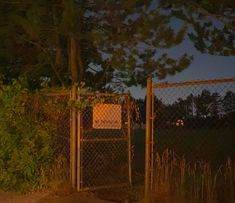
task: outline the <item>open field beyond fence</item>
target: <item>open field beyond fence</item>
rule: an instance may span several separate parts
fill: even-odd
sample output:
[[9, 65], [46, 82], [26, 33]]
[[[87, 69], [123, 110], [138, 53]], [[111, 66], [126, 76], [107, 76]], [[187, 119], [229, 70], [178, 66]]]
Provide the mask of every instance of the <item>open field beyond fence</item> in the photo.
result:
[[[220, 164], [228, 158], [235, 159], [235, 146], [234, 148], [235, 140], [235, 132], [231, 129], [198, 129], [200, 130], [192, 129], [187, 129], [183, 128], [179, 129], [173, 128], [175, 129], [160, 129], [155, 132], [155, 148], [156, 152], [162, 153], [164, 150], [169, 149], [174, 150], [177, 155], [181, 156], [185, 156], [186, 159], [191, 162], [202, 160], [208, 161], [215, 164]], [[144, 154], [145, 130], [135, 130], [133, 133], [133, 143], [136, 149], [137, 155], [141, 157], [140, 153]]]
[[[154, 183], [152, 186], [153, 196], [156, 201], [163, 201], [162, 197], [170, 197], [169, 201], [165, 200], [168, 203], [176, 200], [174, 198], [181, 200], [178, 202], [208, 202], [206, 203], [225, 202], [230, 203], [234, 201], [234, 193], [235, 167], [234, 169], [235, 151], [234, 145], [235, 139], [233, 129], [195, 129], [175, 128], [173, 129], [160, 129], [155, 132], [155, 148], [154, 152], [157, 154], [154, 161], [153, 175]], [[144, 166], [145, 154], [145, 130], [135, 130], [133, 133], [134, 157], [133, 162], [133, 169], [135, 172], [137, 183], [143, 181]], [[183, 200], [186, 197], [187, 201]]]

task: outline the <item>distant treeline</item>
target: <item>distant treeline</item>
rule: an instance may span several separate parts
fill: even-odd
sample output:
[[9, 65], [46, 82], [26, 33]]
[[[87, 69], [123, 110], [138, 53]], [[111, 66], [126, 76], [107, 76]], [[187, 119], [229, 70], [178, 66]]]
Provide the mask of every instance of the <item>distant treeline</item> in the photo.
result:
[[[162, 101], [155, 96], [154, 103], [155, 127], [166, 128], [175, 126], [177, 120], [182, 120], [183, 124], [182, 127], [199, 128], [235, 127], [235, 93], [232, 91], [227, 91], [223, 96], [216, 92], [212, 93], [208, 90], [204, 89], [200, 94], [196, 95], [191, 94], [184, 98], [178, 98], [175, 102], [171, 104], [167, 104]], [[145, 98], [144, 100], [138, 99], [136, 103], [140, 110], [141, 118], [141, 122], [145, 124], [146, 110], [145, 108], [146, 104]]]

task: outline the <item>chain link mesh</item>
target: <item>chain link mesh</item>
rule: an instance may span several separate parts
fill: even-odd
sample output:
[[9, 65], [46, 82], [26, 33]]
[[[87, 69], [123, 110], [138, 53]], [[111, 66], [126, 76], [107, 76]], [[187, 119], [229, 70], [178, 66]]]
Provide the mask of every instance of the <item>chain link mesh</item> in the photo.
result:
[[161, 153], [166, 149], [170, 149], [180, 156], [184, 155], [185, 158], [193, 162], [199, 160], [203, 160], [212, 162], [215, 164], [220, 164], [230, 156], [233, 160], [235, 157], [235, 150], [234, 146], [235, 142], [234, 136], [235, 128], [235, 83], [220, 83], [202, 84], [182, 86], [178, 86], [157, 88], [154, 89], [154, 133], [156, 140], [156, 150]]
[[154, 192], [156, 201], [163, 194], [167, 194], [172, 197], [178, 196], [182, 198], [187, 198], [187, 202], [191, 201], [202, 202], [233, 202], [235, 197], [234, 194], [234, 181], [235, 175], [234, 171], [235, 155], [235, 79], [228, 79], [226, 80], [200, 81], [180, 83], [163, 83], [153, 85], [152, 105], [151, 130], [152, 138], [151, 153], [149, 158], [150, 168], [150, 176], [148, 181], [150, 189]]
[[[81, 134], [81, 184], [82, 189], [88, 188], [92, 188], [115, 185], [118, 184], [125, 184], [129, 182], [129, 166], [128, 157], [129, 147], [128, 124], [128, 95], [112, 95], [98, 94], [92, 95], [86, 94], [82, 94], [80, 99], [83, 101], [89, 101], [92, 105], [87, 107], [81, 111], [81, 120], [82, 125]], [[108, 117], [117, 122], [111, 123], [102, 123], [104, 117]], [[98, 121], [94, 119], [94, 116], [98, 117]], [[103, 106], [97, 106], [102, 103]], [[100, 123], [95, 124], [96, 121]]]
[[29, 97], [27, 105], [28, 113], [30, 113], [32, 118], [42, 125], [46, 123], [46, 130], [48, 131], [49, 135], [53, 140], [53, 146], [50, 146], [53, 148], [54, 160], [52, 160], [53, 164], [52, 164], [50, 172], [49, 177], [52, 181], [65, 182], [69, 182], [70, 170], [70, 110], [68, 107], [68, 103], [70, 96], [69, 92], [63, 94], [55, 92], [56, 93], [48, 93], [40, 92], [40, 93], [32, 95]]

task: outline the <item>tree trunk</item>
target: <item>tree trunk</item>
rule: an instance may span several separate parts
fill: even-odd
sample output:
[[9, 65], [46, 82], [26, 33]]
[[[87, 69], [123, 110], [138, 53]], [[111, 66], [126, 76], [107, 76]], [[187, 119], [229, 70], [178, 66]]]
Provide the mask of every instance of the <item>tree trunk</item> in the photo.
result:
[[62, 65], [63, 61], [62, 62], [63, 56], [62, 51], [60, 43], [59, 37], [57, 37], [58, 39], [57, 40], [56, 49], [55, 64], [58, 70], [59, 69], [60, 69]]
[[[63, 78], [60, 77], [60, 74], [63, 61], [63, 55], [61, 45], [61, 39], [59, 34], [57, 33], [55, 33], [56, 41], [56, 53], [55, 57], [54, 61], [55, 59], [54, 65], [55, 63], [55, 69], [57, 72], [60, 78], [59, 79], [61, 83], [62, 86], [64, 86], [64, 83]], [[56, 27], [57, 25], [56, 6], [52, 6], [53, 18], [53, 26]], [[54, 79], [54, 84], [57, 78], [55, 76]], [[54, 85], [56, 85], [55, 83]]]
[[81, 82], [83, 80], [84, 76], [84, 65], [82, 60], [81, 53], [80, 44], [78, 44], [77, 47], [77, 57], [79, 68], [79, 81]]
[[[61, 69], [63, 61], [63, 56], [60, 42], [60, 38], [57, 34], [56, 39], [57, 37], [56, 42], [56, 48], [55, 63], [55, 69], [57, 70], [58, 74], [61, 72]], [[55, 82], [57, 78], [54, 75], [54, 83], [55, 83], [54, 85], [57, 83]], [[64, 86], [64, 83], [62, 83], [62, 86]], [[61, 79], [62, 81], [62, 78]]]
[[76, 40], [74, 35], [71, 35], [70, 38], [70, 52], [69, 54], [70, 68], [72, 79], [72, 83], [75, 84], [73, 83], [78, 83], [78, 72], [77, 55], [77, 40]]

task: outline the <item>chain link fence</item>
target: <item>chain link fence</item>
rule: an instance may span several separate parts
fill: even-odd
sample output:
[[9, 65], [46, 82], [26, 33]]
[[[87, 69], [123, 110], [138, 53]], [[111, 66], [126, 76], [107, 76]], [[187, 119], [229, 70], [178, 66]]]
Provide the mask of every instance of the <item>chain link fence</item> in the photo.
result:
[[235, 130], [235, 82], [219, 81], [212, 81], [207, 83], [198, 81], [197, 83], [192, 82], [187, 84], [183, 83], [167, 84], [156, 84], [154, 91], [154, 123], [153, 130], [156, 140], [156, 150], [160, 153], [167, 149], [174, 150], [175, 153], [181, 156], [183, 155], [188, 160], [192, 162], [199, 160], [204, 160], [216, 165], [220, 165], [229, 157], [233, 159], [235, 158], [235, 140], [234, 136]]
[[70, 121], [70, 107], [69, 109], [68, 104], [70, 97], [70, 91], [60, 91], [56, 92], [40, 92], [36, 94], [33, 94], [28, 97], [27, 106], [28, 112], [35, 121], [44, 127], [42, 128], [48, 133], [49, 137], [44, 138], [51, 142], [50, 149], [53, 153], [49, 171], [49, 174], [46, 174], [48, 180], [48, 184], [54, 187], [60, 186], [60, 184], [69, 184], [70, 178]]
[[50, 188], [56, 189], [61, 187], [65, 189], [71, 188], [80, 191], [126, 185], [131, 185], [131, 125], [130, 98], [128, 94], [111, 94], [92, 92], [88, 92], [75, 86], [70, 90], [55, 90], [51, 89], [32, 92], [22, 87], [21, 84], [15, 83], [11, 86], [2, 87], [0, 101], [3, 107], [1, 110], [1, 134], [0, 134], [2, 149], [0, 154], [2, 161], [0, 165], [2, 173], [0, 178], [2, 188], [18, 188], [22, 191]]
[[229, 202], [234, 201], [234, 188], [235, 172], [234, 168], [235, 152], [235, 78], [224, 79], [175, 83], [169, 83], [151, 84], [149, 89], [152, 95], [147, 102], [149, 101], [150, 117], [147, 121], [147, 127], [150, 133], [149, 136], [150, 142], [148, 146], [146, 161], [147, 178], [145, 183], [149, 188], [157, 194], [169, 193], [173, 196], [177, 195], [196, 200], [200, 202]]
[[81, 190], [113, 187], [122, 184], [130, 184], [131, 180], [130, 146], [130, 123], [129, 100], [129, 96], [125, 94], [122, 95], [118, 94], [102, 94], [99, 93], [95, 94], [80, 94], [80, 100], [88, 104], [82, 108], [80, 113], [81, 119], [81, 164], [80, 168], [81, 170], [81, 180], [80, 184]]
[[130, 101], [129, 94], [78, 93], [77, 89], [74, 99], [69, 91], [47, 92], [42, 92], [28, 96], [27, 105], [28, 112], [35, 121], [41, 125], [44, 125], [43, 129], [46, 131], [51, 143], [50, 145], [54, 160], [51, 161], [49, 172], [46, 176], [49, 183], [54, 181], [55, 186], [66, 182], [70, 184], [79, 191], [103, 188], [108, 188], [125, 185], [130, 185], [131, 181], [131, 138]]

